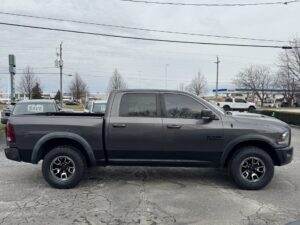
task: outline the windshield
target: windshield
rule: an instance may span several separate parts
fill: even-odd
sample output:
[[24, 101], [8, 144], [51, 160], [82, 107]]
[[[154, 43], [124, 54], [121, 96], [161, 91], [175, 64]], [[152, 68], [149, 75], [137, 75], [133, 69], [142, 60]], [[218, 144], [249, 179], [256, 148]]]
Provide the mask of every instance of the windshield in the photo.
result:
[[51, 103], [18, 103], [20, 104], [16, 104], [12, 114], [15, 115], [30, 114], [34, 113], [51, 112], [57, 112], [57, 108], [56, 108], [55, 104]]
[[94, 103], [92, 112], [95, 113], [105, 113], [106, 107], [106, 103]]

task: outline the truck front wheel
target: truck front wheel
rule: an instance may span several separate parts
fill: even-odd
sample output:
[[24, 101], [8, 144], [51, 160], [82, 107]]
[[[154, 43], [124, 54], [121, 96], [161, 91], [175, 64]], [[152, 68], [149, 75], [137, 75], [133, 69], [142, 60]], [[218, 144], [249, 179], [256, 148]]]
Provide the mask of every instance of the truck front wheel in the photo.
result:
[[57, 147], [53, 149], [47, 153], [43, 160], [42, 168], [42, 172], [45, 179], [51, 186], [57, 188], [62, 189], [66, 189], [75, 187], [80, 181], [84, 174], [86, 166], [85, 160], [78, 150], [68, 146], [60, 146], [62, 147]]
[[239, 188], [243, 189], [250, 190], [256, 190], [260, 189], [264, 187], [272, 180], [274, 173], [274, 164], [272, 159], [268, 153], [257, 147], [253, 146], [248, 146], [243, 148], [235, 154], [233, 156], [229, 164], [229, 171], [232, 178]]

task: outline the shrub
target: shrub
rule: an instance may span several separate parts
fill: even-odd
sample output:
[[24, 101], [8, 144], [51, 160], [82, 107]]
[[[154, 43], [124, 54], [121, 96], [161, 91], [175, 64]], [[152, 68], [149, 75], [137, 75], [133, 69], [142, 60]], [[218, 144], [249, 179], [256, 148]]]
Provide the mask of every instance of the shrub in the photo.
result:
[[274, 117], [285, 122], [289, 124], [300, 126], [300, 113], [298, 112], [281, 111], [271, 110], [260, 110], [256, 112], [265, 115]]

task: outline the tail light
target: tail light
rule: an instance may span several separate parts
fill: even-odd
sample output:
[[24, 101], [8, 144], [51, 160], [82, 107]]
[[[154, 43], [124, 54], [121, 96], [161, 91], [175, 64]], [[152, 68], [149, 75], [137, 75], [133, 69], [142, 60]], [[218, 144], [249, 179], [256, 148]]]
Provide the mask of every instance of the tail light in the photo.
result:
[[15, 137], [13, 127], [12, 125], [8, 123], [6, 128], [7, 140], [8, 143], [15, 143]]

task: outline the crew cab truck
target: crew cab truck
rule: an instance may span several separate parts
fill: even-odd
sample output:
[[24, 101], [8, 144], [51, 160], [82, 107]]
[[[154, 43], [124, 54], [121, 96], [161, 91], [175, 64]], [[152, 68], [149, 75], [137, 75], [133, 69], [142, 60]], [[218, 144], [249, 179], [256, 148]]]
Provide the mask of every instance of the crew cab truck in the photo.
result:
[[246, 100], [239, 98], [227, 98], [223, 101], [225, 102], [218, 102], [217, 105], [224, 109], [226, 111], [232, 111], [236, 110], [241, 111], [245, 111], [254, 112], [256, 108], [255, 103], [251, 102], [247, 102]]
[[52, 186], [58, 188], [71, 188], [77, 185], [84, 174], [86, 167], [96, 166], [170, 166], [193, 167], [223, 167], [228, 169], [234, 182], [242, 189], [261, 189], [271, 181], [274, 171], [274, 166], [280, 166], [291, 162], [293, 154], [293, 147], [291, 147], [291, 130], [288, 125], [274, 118], [255, 114], [246, 117], [243, 113], [237, 114], [226, 114], [218, 107], [198, 97], [188, 93], [178, 91], [150, 90], [118, 90], [112, 92], [109, 97], [105, 114], [73, 113], [62, 112], [12, 116], [7, 125], [7, 142], [9, 147], [4, 150], [8, 159], [36, 164], [42, 160], [42, 173], [46, 181]]

